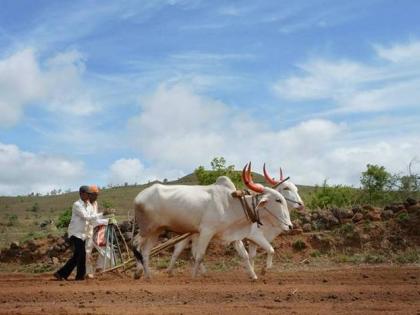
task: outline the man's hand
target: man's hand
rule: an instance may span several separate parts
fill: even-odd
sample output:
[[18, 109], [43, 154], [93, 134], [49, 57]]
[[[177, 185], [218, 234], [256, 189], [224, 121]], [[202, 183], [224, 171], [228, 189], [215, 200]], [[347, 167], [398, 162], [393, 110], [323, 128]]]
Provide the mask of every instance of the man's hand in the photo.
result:
[[108, 220], [108, 224], [113, 224], [117, 225], [117, 221], [114, 215], [113, 215], [109, 217]]

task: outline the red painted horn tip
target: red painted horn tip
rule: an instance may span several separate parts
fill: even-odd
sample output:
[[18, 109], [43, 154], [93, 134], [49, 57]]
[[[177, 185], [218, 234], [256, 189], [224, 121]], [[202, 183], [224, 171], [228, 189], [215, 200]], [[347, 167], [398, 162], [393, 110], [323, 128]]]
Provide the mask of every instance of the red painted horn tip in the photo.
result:
[[276, 185], [278, 182], [272, 178], [270, 176], [267, 171], [265, 167], [265, 162], [264, 165], [263, 170], [264, 176], [265, 178], [268, 183], [272, 185]]

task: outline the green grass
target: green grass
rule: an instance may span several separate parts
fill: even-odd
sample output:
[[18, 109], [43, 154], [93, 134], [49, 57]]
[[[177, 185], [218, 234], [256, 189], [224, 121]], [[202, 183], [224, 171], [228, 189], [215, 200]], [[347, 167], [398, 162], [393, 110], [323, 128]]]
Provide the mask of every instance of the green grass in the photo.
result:
[[292, 244], [293, 249], [297, 250], [295, 251], [300, 251], [304, 250], [307, 246], [305, 242], [303, 240], [299, 239], [295, 241]]
[[153, 266], [158, 269], [166, 269], [169, 265], [171, 258], [170, 256], [159, 256], [153, 259]]
[[406, 251], [399, 253], [395, 256], [395, 260], [396, 262], [401, 264], [416, 263], [420, 263], [420, 251], [417, 249], [410, 249]]
[[232, 270], [240, 265], [240, 263], [237, 256], [226, 258], [222, 256], [221, 258], [220, 256], [220, 260], [207, 262], [205, 260], [205, 263], [209, 270], [219, 272], [223, 272]]
[[339, 253], [331, 254], [330, 257], [334, 262], [339, 263], [363, 264], [377, 264], [386, 263], [392, 261], [391, 257], [378, 252], [360, 252], [362, 253], [349, 254], [343, 253]]

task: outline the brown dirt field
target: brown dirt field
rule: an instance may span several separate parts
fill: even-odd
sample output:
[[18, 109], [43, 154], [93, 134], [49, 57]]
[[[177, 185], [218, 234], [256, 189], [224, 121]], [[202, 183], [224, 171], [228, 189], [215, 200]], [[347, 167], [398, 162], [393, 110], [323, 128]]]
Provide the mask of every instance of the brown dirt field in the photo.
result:
[[244, 271], [240, 267], [228, 272], [216, 271], [209, 271], [206, 276], [191, 280], [188, 270], [179, 272], [173, 277], [169, 277], [162, 271], [155, 271], [152, 281], [134, 280], [126, 274], [105, 274], [96, 279], [81, 282], [71, 281], [56, 281], [48, 274], [36, 275], [13, 273], [0, 273], [0, 314], [227, 314], [341, 314], [420, 314], [420, 267], [412, 266], [386, 266], [340, 266], [332, 268], [306, 267], [286, 271], [276, 270], [268, 273], [255, 282], [248, 280]]

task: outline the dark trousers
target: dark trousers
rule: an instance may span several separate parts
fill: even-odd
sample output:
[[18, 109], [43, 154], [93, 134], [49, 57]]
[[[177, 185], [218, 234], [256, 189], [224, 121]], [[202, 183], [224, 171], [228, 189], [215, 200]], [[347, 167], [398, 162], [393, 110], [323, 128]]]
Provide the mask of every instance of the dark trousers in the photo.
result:
[[70, 240], [74, 248], [73, 255], [61, 269], [59, 269], [57, 273], [62, 277], [66, 279], [72, 273], [73, 269], [77, 266], [76, 280], [82, 280], [85, 278], [86, 268], [86, 260], [85, 241], [81, 239], [71, 235]]

